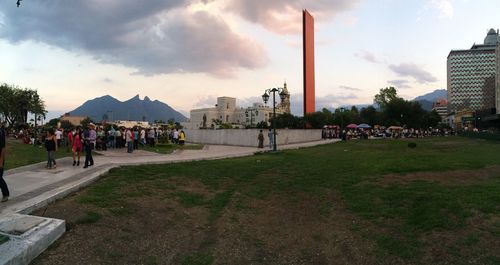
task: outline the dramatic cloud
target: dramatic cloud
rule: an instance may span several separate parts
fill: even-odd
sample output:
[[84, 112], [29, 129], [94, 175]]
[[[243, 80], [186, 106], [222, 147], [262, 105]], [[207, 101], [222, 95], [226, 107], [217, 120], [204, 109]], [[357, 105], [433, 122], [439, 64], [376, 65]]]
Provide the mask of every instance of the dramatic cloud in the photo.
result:
[[302, 9], [308, 9], [316, 20], [323, 20], [330, 19], [340, 12], [347, 11], [353, 8], [358, 2], [358, 0], [317, 0], [313, 1], [299, 0], [230, 0], [227, 5], [227, 9], [236, 13], [245, 19], [253, 23], [257, 23], [274, 32], [282, 34], [296, 34], [301, 32], [302, 28]]
[[439, 18], [452, 18], [454, 14], [454, 10], [452, 2], [452, 0], [430, 0], [430, 4], [432, 8], [433, 8], [439, 12]]
[[31, 1], [18, 9], [9, 1], [1, 1], [0, 6], [0, 37], [14, 43], [31, 40], [45, 43], [65, 49], [89, 54], [101, 62], [128, 66], [137, 69], [137, 74], [148, 75], [171, 73], [196, 72], [207, 73], [221, 77], [232, 76], [239, 68], [254, 69], [263, 66], [269, 61], [261, 45], [252, 40], [236, 34], [222, 18], [205, 11], [189, 11], [189, 4], [196, 1], [160, 0], [141, 1], [127, 0], [75, 0], [71, 1], [61, 0], [52, 1]]
[[401, 88], [402, 89], [407, 88], [411, 88], [411, 87], [408, 80], [391, 80], [387, 81], [388, 84], [397, 88]]
[[364, 50], [362, 50], [358, 53], [355, 53], [355, 56], [363, 59], [369, 62], [374, 63], [383, 63], [383, 61], [375, 56], [374, 54]]
[[410, 63], [401, 63], [403, 64], [395, 65], [389, 65], [389, 69], [391, 70], [400, 76], [407, 77], [413, 77], [417, 82], [422, 84], [431, 83], [438, 81], [439, 80], [430, 73], [422, 69], [418, 66], [414, 64]]

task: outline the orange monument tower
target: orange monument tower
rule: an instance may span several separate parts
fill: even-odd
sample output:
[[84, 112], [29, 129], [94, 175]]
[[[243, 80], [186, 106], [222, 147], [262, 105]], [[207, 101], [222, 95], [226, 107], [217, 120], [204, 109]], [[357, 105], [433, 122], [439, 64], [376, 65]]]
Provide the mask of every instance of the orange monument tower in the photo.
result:
[[304, 89], [303, 93], [304, 101], [304, 115], [306, 114], [315, 112], [315, 73], [314, 50], [314, 19], [308, 11], [304, 9], [303, 12], [303, 75]]

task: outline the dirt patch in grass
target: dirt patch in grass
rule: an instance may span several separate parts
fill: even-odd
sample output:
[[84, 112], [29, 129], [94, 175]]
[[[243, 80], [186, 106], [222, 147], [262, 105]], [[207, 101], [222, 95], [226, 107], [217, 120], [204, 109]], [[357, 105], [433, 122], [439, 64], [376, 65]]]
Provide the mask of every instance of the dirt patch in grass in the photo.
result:
[[387, 174], [378, 179], [377, 182], [381, 184], [403, 184], [415, 181], [423, 181], [436, 182], [444, 184], [471, 184], [471, 183], [483, 181], [500, 176], [500, 166], [497, 165], [493, 166], [488, 166], [484, 168], [471, 170], [458, 170], [439, 172], [418, 172], [406, 174]]
[[500, 264], [500, 258], [497, 256], [493, 256], [493, 253], [500, 253], [500, 218], [495, 216], [486, 216], [478, 213], [473, 217], [468, 219], [466, 226], [462, 229], [451, 231], [434, 231], [421, 238], [423, 244], [427, 245], [426, 250], [421, 258], [421, 263], [426, 264]]
[[[249, 199], [243, 208], [237, 204], [239, 194], [235, 194], [233, 201], [224, 212], [216, 226], [218, 237], [215, 247], [216, 264], [222, 264], [226, 261], [232, 261], [228, 264], [378, 264], [372, 253], [373, 243], [368, 239], [363, 237], [352, 229], [361, 220], [346, 212], [338, 196], [331, 194], [326, 195], [319, 198], [310, 194], [272, 194], [264, 200], [258, 199]], [[330, 204], [328, 213], [323, 209], [325, 204]]]
[[[265, 199], [252, 198], [237, 192], [209, 191], [190, 179], [171, 192], [173, 194], [181, 190], [203, 194], [208, 202], [202, 205], [185, 205], [175, 196], [164, 196], [163, 192], [141, 197], [131, 197], [123, 200], [124, 207], [131, 210], [125, 215], [116, 215], [109, 209], [81, 203], [77, 199], [80, 194], [69, 197], [35, 213], [67, 220], [68, 231], [57, 243], [35, 260], [34, 264], [295, 264], [377, 264], [376, 256], [372, 255], [374, 246], [369, 237], [363, 237], [362, 233], [369, 233], [357, 218], [345, 210], [339, 197], [331, 193], [320, 196], [308, 194], [271, 194]], [[218, 206], [218, 202], [211, 202], [210, 198], [222, 197], [220, 195], [232, 194], [225, 207]], [[193, 187], [187, 188], [189, 182]]]

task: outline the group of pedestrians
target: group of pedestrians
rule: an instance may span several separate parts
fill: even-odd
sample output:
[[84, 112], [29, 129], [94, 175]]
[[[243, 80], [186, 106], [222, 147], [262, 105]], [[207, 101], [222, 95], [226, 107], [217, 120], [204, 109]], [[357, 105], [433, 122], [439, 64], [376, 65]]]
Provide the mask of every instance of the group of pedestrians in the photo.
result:
[[[269, 141], [269, 148], [271, 148], [272, 150], [274, 143], [274, 133], [272, 129], [270, 128], [267, 133]], [[257, 140], [258, 140], [258, 148], [264, 148], [264, 137], [263, 130], [260, 130], [259, 133]]]
[[[87, 168], [94, 165], [94, 159], [93, 161], [92, 151], [95, 149], [97, 137], [96, 127], [92, 122], [85, 129], [81, 127], [76, 127], [71, 130], [66, 136], [67, 144], [71, 149], [73, 161], [73, 166], [80, 166], [80, 160], [82, 152], [85, 152], [85, 160], [83, 168]], [[45, 145], [48, 153], [48, 157], [47, 168], [51, 169], [56, 167], [56, 162], [54, 158], [54, 154], [57, 150], [60, 145], [58, 139], [52, 135], [52, 129], [49, 129], [47, 133], [47, 137], [45, 141]]]

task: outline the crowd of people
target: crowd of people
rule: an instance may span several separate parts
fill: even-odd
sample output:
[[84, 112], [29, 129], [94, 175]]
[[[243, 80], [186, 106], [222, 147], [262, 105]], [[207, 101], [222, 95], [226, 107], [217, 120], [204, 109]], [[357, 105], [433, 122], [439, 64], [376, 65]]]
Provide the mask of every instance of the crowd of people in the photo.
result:
[[61, 128], [35, 129], [34, 128], [14, 130], [15, 129], [5, 129], [0, 125], [0, 187], [2, 194], [2, 198], [1, 202], [6, 202], [10, 194], [6, 183], [3, 178], [3, 167], [5, 159], [6, 141], [7, 134], [8, 135], [25, 143], [45, 148], [47, 152], [47, 160], [46, 169], [57, 169], [57, 163], [55, 155], [57, 150], [65, 147], [68, 152], [72, 151], [73, 167], [79, 167], [81, 162], [81, 156], [85, 157], [83, 168], [93, 167], [94, 161], [92, 154], [92, 150], [105, 151], [109, 149], [125, 149], [129, 153], [145, 146], [155, 147], [159, 143], [170, 143], [181, 145], [185, 144], [186, 136], [185, 131], [176, 129], [148, 128], [135, 127], [130, 128], [111, 126], [103, 127], [90, 123], [87, 127], [77, 126], [67, 130]]
[[63, 128], [55, 129], [50, 128], [42, 131], [31, 129], [21, 129], [17, 131], [13, 130], [6, 132], [16, 139], [20, 139], [23, 143], [38, 146], [43, 146], [47, 151], [47, 168], [52, 169], [57, 168], [57, 163], [55, 159], [55, 154], [59, 147], [66, 147], [67, 152], [71, 151], [73, 158], [73, 166], [80, 166], [81, 155], [85, 155], [84, 169], [94, 165], [94, 161], [92, 155], [92, 150], [105, 151], [109, 149], [125, 149], [129, 153], [145, 146], [155, 147], [156, 144], [160, 142], [184, 145], [186, 138], [185, 131], [176, 129], [148, 128], [135, 127], [131, 128], [112, 126], [109, 125], [105, 127], [91, 123], [85, 128], [79, 125], [68, 130], [64, 130]]
[[456, 131], [449, 129], [430, 128], [424, 129], [405, 128], [401, 127], [397, 128], [388, 128], [380, 127], [373, 129], [361, 129], [363, 128], [350, 129], [346, 128], [342, 130], [337, 126], [329, 128], [323, 128], [322, 133], [322, 139], [340, 139], [345, 140], [358, 139], [387, 138], [391, 139], [408, 138], [419, 138], [433, 136], [444, 136], [455, 135]]

